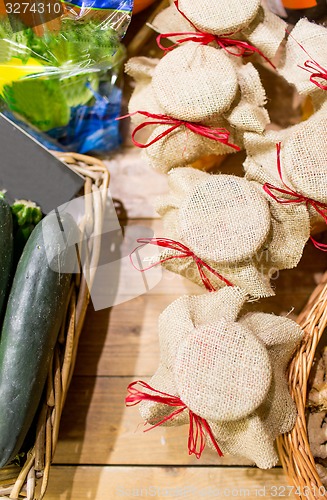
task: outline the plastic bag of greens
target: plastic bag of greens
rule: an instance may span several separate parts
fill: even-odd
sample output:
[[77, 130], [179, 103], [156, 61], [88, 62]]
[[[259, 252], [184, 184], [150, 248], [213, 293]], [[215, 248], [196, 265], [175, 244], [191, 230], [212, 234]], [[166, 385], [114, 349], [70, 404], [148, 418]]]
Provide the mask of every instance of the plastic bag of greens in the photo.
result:
[[[6, 2], [7, 14], [0, 17], [0, 100], [7, 110], [37, 130], [56, 137], [57, 131], [71, 128], [77, 117], [85, 117], [100, 108], [99, 95], [102, 99], [101, 105], [104, 109], [106, 102], [106, 112], [101, 111], [103, 117], [110, 116], [111, 95], [121, 65], [124, 58], [124, 51], [121, 40], [129, 24], [133, 0], [74, 0], [68, 3], [56, 0], [44, 5], [40, 0], [36, 0], [35, 9], [39, 9], [33, 18], [30, 11], [34, 0], [27, 3], [29, 11], [26, 15], [22, 13], [24, 2], [11, 4]], [[39, 13], [49, 4], [54, 12], [57, 1], [60, 3], [60, 15], [49, 20], [49, 16]], [[98, 148], [89, 142], [90, 151]], [[107, 95], [102, 94], [105, 83]], [[12, 12], [15, 5], [20, 11]], [[108, 128], [105, 123], [104, 129]], [[78, 124], [80, 130], [82, 125]]]

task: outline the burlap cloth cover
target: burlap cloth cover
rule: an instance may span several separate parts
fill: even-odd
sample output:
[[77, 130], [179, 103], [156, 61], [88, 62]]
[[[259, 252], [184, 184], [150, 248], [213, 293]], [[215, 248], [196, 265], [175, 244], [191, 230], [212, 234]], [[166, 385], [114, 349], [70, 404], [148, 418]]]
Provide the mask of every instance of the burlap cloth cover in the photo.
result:
[[[172, 170], [169, 175], [170, 194], [158, 200], [156, 209], [163, 218], [165, 237], [182, 243], [231, 283], [242, 288], [253, 297], [269, 296], [274, 294], [270, 281], [271, 276], [278, 270], [296, 266], [302, 254], [302, 250], [307, 238], [303, 239], [301, 248], [297, 248], [293, 241], [293, 233], [297, 234], [297, 219], [292, 217], [293, 211], [285, 212], [278, 207], [272, 216], [270, 210], [270, 203], [259, 184], [242, 178], [223, 174], [213, 175], [190, 168]], [[171, 271], [182, 275], [198, 284], [204, 286], [193, 257], [179, 259], [175, 258], [163, 263], [164, 267]], [[215, 288], [223, 287], [225, 283], [208, 271], [207, 275]], [[168, 256], [177, 254], [174, 250], [164, 250], [161, 256], [162, 260]]]
[[[174, 4], [162, 10], [154, 19], [151, 24], [152, 28], [159, 33], [163, 34], [178, 33], [191, 32], [195, 32], [195, 28], [180, 13], [177, 9]], [[175, 42], [181, 36], [174, 37], [172, 36], [168, 39]]]
[[[239, 318], [240, 311], [246, 299], [244, 292], [237, 288], [225, 288], [218, 292], [196, 296], [184, 296], [172, 303], [159, 317], [160, 365], [150, 384], [153, 388], [177, 396], [195, 413], [208, 421], [224, 454], [240, 455], [249, 459], [262, 468], [269, 468], [275, 465], [278, 459], [273, 442], [278, 435], [291, 429], [295, 422], [296, 410], [288, 391], [285, 373], [287, 363], [302, 334], [300, 327], [289, 319], [261, 313], [251, 313]], [[149, 424], [156, 424], [175, 409], [155, 402], [143, 402], [140, 406], [141, 415]], [[188, 423], [188, 412], [184, 411], [178, 418], [167, 421], [167, 425], [180, 425]]]
[[[136, 57], [129, 59], [125, 65], [125, 71], [129, 76], [133, 78], [136, 83], [128, 104], [128, 110], [131, 115], [132, 113], [131, 120], [135, 127], [144, 121], [144, 116], [137, 114], [132, 114], [140, 110], [145, 110], [151, 113], [161, 114], [164, 112], [157, 101], [153, 93], [151, 82], [154, 71], [159, 61], [159, 59], [145, 57]], [[148, 130], [146, 136], [150, 135]]]
[[238, 0], [233, 0], [214, 2], [211, 0], [197, 0], [195, 3], [194, 0], [179, 0], [179, 7], [193, 24], [203, 31], [215, 34], [226, 34], [240, 30], [248, 26], [255, 18], [260, 8], [260, 0], [247, 0], [245, 3]]
[[[256, 17], [247, 29], [242, 30], [242, 33], [247, 40], [256, 47], [261, 50], [264, 55], [270, 59], [271, 59], [275, 56], [278, 49], [285, 36], [285, 30], [288, 26], [284, 21], [274, 14], [267, 8], [261, 6]], [[262, 58], [258, 60], [262, 62]]]
[[[247, 178], [264, 184], [266, 182], [285, 189], [279, 176], [277, 168], [276, 143], [281, 142], [281, 163], [283, 180], [287, 186], [296, 192], [318, 202], [327, 204], [327, 151], [326, 147], [327, 129], [327, 102], [322, 108], [311, 116], [308, 120], [281, 131], [270, 131], [263, 134], [245, 134], [245, 143], [248, 156], [244, 164]], [[288, 205], [293, 212], [298, 214], [298, 221], [303, 231], [303, 237], [308, 234], [309, 221], [313, 225], [322, 217], [311, 207], [307, 209], [305, 203], [300, 205], [295, 203]], [[275, 193], [280, 199], [288, 196], [279, 193]]]
[[[296, 25], [288, 38], [284, 53], [284, 57], [279, 68], [280, 74], [290, 83], [294, 85], [300, 94], [311, 95], [315, 98], [325, 100], [327, 96], [326, 92], [310, 81], [311, 73], [298, 66], [303, 67], [306, 61], [315, 61], [320, 64], [323, 68], [327, 69], [327, 31], [325, 27], [310, 22], [306, 19], [301, 19]], [[326, 80], [317, 80], [321, 83], [326, 84]], [[316, 68], [318, 73], [320, 68]]]
[[[248, 0], [243, 2], [236, 0], [221, 0], [217, 1], [207, 0], [179, 0], [179, 8], [200, 31], [220, 35], [227, 35], [246, 40], [262, 51], [265, 56], [271, 59], [275, 56], [277, 50], [285, 35], [286, 23], [268, 9], [260, 5], [260, 0]], [[160, 13], [151, 24], [157, 32], [167, 34], [172, 33], [191, 32], [196, 30], [176, 9], [175, 5], [171, 5]], [[172, 42], [182, 37], [171, 37]]]
[[210, 46], [204, 46], [193, 42], [189, 42], [168, 53], [160, 60], [153, 73], [152, 86], [157, 100], [167, 115], [183, 120], [194, 122], [205, 122], [209, 120], [213, 122], [231, 107], [237, 93], [238, 85], [236, 66], [240, 64], [240, 60], [234, 61], [224, 51], [218, 50]]
[[237, 73], [239, 88], [239, 93], [240, 97], [238, 101], [234, 101], [234, 106], [228, 114], [226, 112], [225, 116], [231, 126], [237, 130], [240, 137], [239, 141], [243, 143], [243, 138], [242, 133], [246, 131], [250, 131], [258, 133], [262, 133], [270, 122], [268, 111], [265, 108], [267, 101], [265, 90], [260, 79], [259, 73], [251, 63], [237, 67]]

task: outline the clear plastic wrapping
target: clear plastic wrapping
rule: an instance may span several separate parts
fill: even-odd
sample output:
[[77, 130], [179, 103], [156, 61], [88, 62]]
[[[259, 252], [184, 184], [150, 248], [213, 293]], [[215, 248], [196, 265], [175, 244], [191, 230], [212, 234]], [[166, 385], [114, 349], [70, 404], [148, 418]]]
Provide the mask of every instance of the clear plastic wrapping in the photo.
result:
[[[49, 5], [55, 10], [56, 3], [46, 4], [38, 0], [35, 8], [40, 10], [32, 17], [30, 11], [24, 15], [23, 10], [24, 2], [17, 3], [20, 11], [12, 14], [15, 4], [6, 4], [7, 14], [0, 17], [0, 97], [2, 108], [41, 133], [45, 132], [69, 148], [81, 142], [78, 134], [82, 134], [84, 144], [76, 146], [79, 153], [98, 149], [100, 129], [108, 130], [108, 119], [112, 128], [112, 118], [116, 114], [119, 91], [115, 85], [119, 71], [125, 55], [121, 40], [125, 33], [131, 18], [133, 0], [74, 0], [70, 3], [60, 2], [60, 15], [50, 17], [39, 12]], [[94, 135], [97, 131], [97, 141], [93, 144], [88, 134]], [[101, 144], [100, 151], [106, 149], [106, 145]], [[87, 125], [79, 120], [87, 120]], [[108, 144], [108, 149], [112, 149], [112, 144]], [[29, 2], [29, 10], [33, 3]], [[115, 130], [117, 134], [118, 124]]]

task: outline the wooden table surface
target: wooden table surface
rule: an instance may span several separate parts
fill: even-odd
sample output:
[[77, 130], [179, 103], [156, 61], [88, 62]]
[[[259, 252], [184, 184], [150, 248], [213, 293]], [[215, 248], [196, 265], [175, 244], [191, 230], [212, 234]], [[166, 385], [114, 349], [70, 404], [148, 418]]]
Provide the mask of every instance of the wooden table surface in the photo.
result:
[[[159, 284], [148, 293], [111, 308], [96, 312], [90, 306], [80, 342], [76, 368], [62, 417], [60, 436], [45, 500], [110, 500], [124, 498], [159, 498], [190, 499], [246, 496], [248, 498], [283, 496], [294, 498], [281, 467], [266, 471], [259, 470], [240, 458], [218, 458], [214, 452], [206, 449], [200, 461], [189, 456], [187, 450], [187, 426], [176, 428], [160, 427], [144, 434], [142, 421], [137, 408], [125, 408], [124, 402], [127, 384], [136, 379], [148, 380], [157, 368], [159, 354], [156, 320], [165, 307], [184, 293], [203, 293], [200, 288], [179, 277], [166, 272]], [[153, 209], [153, 199], [167, 190], [167, 178], [145, 168], [138, 152], [132, 149], [127, 153], [120, 154], [108, 163], [112, 175], [111, 190], [112, 196], [120, 201], [128, 219], [121, 222], [128, 227], [137, 226], [152, 227], [157, 236], [162, 236], [160, 222]], [[253, 304], [254, 308], [278, 314], [298, 314], [326, 266], [326, 255], [308, 244], [300, 266], [295, 270], [281, 272], [276, 282], [276, 296]]]

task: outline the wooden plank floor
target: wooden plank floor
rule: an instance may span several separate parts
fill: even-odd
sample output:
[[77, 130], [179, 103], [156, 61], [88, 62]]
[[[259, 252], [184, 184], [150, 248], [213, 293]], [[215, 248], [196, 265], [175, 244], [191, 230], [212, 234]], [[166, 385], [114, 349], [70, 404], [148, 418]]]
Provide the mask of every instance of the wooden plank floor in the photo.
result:
[[[157, 335], [157, 319], [161, 311], [176, 298], [185, 293], [201, 293], [201, 289], [181, 278], [165, 272], [161, 282], [147, 294], [122, 303], [112, 308], [96, 312], [90, 306], [80, 342], [76, 368], [62, 418], [60, 436], [45, 500], [110, 500], [122, 498], [165, 498], [190, 499], [244, 496], [248, 498], [283, 496], [295, 498], [280, 467], [269, 471], [261, 471], [239, 458], [218, 459], [216, 454], [206, 449], [200, 462], [187, 454], [187, 428], [158, 428], [145, 434], [137, 408], [126, 409], [124, 403], [127, 384], [136, 379], [148, 380], [156, 369], [159, 355]], [[127, 164], [124, 155], [118, 155], [109, 165], [112, 175], [111, 191], [114, 198], [119, 199], [128, 217], [127, 227], [140, 226], [152, 228], [159, 236], [161, 224], [153, 209], [154, 198], [167, 190], [167, 178], [145, 169], [138, 152], [131, 150]], [[326, 255], [308, 246], [298, 270], [281, 272], [276, 282], [276, 296], [253, 304], [250, 307], [277, 314], [298, 314], [326, 266]]]

